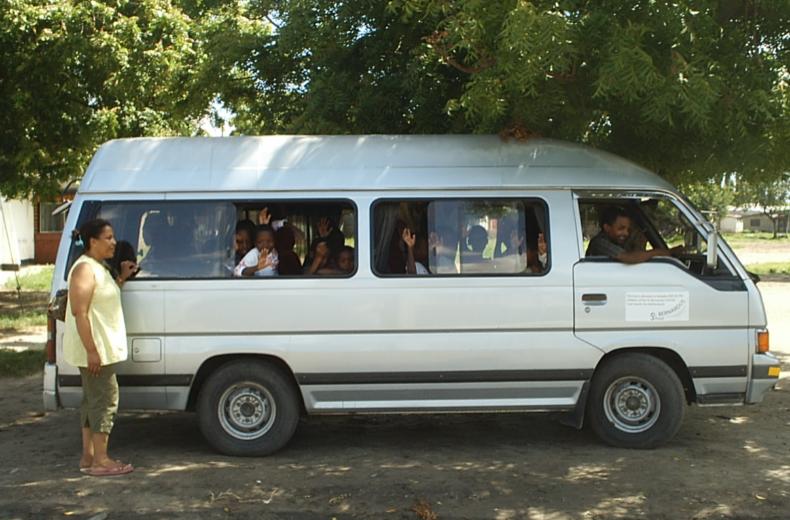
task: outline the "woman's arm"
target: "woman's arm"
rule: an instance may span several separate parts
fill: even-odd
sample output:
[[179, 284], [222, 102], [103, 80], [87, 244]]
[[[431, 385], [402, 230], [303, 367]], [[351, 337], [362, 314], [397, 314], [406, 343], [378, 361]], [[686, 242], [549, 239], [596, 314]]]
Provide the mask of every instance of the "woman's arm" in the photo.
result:
[[136, 273], [138, 267], [136, 263], [131, 261], [122, 261], [120, 267], [120, 272], [119, 276], [115, 280], [116, 284], [122, 289], [125, 281]]
[[89, 264], [82, 263], [74, 269], [69, 287], [69, 299], [72, 312], [75, 319], [79, 336], [87, 352], [88, 366], [88, 372], [94, 376], [98, 376], [101, 370], [101, 360], [93, 338], [90, 322], [88, 318], [88, 312], [95, 287], [95, 276]]

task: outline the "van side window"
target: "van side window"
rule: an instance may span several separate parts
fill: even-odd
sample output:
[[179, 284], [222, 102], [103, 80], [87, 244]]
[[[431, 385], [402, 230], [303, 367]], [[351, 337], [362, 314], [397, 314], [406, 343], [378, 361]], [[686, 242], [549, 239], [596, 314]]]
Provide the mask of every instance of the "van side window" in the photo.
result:
[[546, 272], [549, 266], [549, 250], [546, 207], [540, 200], [500, 199], [441, 199], [437, 200], [381, 201], [374, 204], [372, 215], [373, 245], [373, 268], [376, 275], [513, 275], [536, 274]]
[[138, 278], [209, 278], [226, 276], [225, 264], [229, 254], [233, 249], [233, 244], [236, 209], [234, 205], [226, 202], [203, 201], [175, 202], [106, 202], [100, 206], [97, 217], [106, 219], [113, 224], [116, 240], [129, 242], [137, 253], [137, 261], [141, 269]]
[[[185, 278], [246, 278], [233, 275], [241, 260], [254, 248], [257, 230], [264, 222], [274, 233], [278, 276], [350, 276], [356, 271], [355, 231], [356, 227], [356, 210], [349, 201], [249, 201], [103, 202], [93, 218], [104, 218], [112, 222], [117, 242], [127, 241], [136, 252], [141, 271], [136, 278], [180, 279]], [[317, 250], [324, 254], [316, 260]]]
[[[356, 207], [348, 200], [322, 200], [318, 201], [292, 200], [264, 201], [235, 201], [238, 223], [247, 222], [257, 225], [268, 222], [275, 233], [275, 247], [278, 257], [277, 276], [352, 276], [356, 271]], [[246, 276], [259, 276], [254, 269], [248, 269]], [[244, 269], [231, 270], [237, 275], [244, 273]], [[255, 248], [255, 237], [252, 237], [252, 248]], [[246, 266], [249, 262], [241, 262]]]

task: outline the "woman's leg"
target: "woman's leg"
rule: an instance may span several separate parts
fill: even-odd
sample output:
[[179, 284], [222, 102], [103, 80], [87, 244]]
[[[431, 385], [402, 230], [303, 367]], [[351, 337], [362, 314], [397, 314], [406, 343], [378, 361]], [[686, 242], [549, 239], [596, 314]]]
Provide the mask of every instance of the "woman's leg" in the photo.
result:
[[79, 464], [80, 468], [89, 468], [93, 464], [94, 456], [94, 452], [93, 435], [90, 427], [82, 427], [82, 457]]
[[93, 454], [92, 466], [94, 470], [116, 466], [118, 462], [110, 458], [107, 451], [109, 436], [113, 426], [118, 406], [118, 388], [114, 365], [106, 365], [101, 368], [100, 376], [92, 377], [87, 383], [87, 392], [90, 404], [88, 414], [91, 436], [91, 443]]
[[[82, 443], [82, 457], [79, 464], [80, 469], [88, 468], [93, 464], [94, 452], [92, 434], [91, 428], [89, 422], [89, 413], [90, 405], [87, 392], [83, 390], [83, 397], [81, 405], [80, 416]], [[82, 387], [84, 389], [91, 383], [85, 379], [91, 377], [85, 368], [79, 368], [82, 379]]]
[[92, 444], [94, 452], [94, 455], [92, 467], [109, 467], [117, 464], [117, 461], [110, 459], [107, 452], [108, 446], [109, 434], [105, 433], [92, 433]]

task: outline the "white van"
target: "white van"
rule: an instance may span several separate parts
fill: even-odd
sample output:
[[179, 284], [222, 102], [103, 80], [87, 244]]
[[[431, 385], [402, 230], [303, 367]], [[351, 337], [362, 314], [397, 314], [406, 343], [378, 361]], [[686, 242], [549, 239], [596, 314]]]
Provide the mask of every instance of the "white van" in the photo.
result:
[[[300, 414], [379, 413], [470, 411], [561, 411], [566, 423], [580, 428], [585, 418], [604, 441], [620, 447], [649, 448], [667, 442], [679, 429], [686, 404], [711, 405], [757, 403], [777, 381], [780, 363], [768, 351], [765, 309], [755, 282], [711, 225], [677, 190], [654, 174], [621, 158], [588, 147], [543, 139], [505, 143], [495, 136], [370, 136], [123, 139], [104, 143], [88, 168], [71, 207], [57, 259], [52, 295], [66, 287], [67, 272], [82, 250], [71, 241], [71, 231], [93, 217], [111, 221], [117, 239], [130, 242], [142, 270], [122, 291], [130, 358], [117, 367], [122, 408], [197, 411], [202, 432], [215, 449], [230, 455], [267, 455], [282, 447], [294, 433]], [[256, 222], [263, 209], [289, 231], [278, 233], [279, 277], [233, 277], [235, 228], [242, 219]], [[597, 233], [601, 212], [615, 204], [629, 212], [632, 226], [626, 247], [634, 250], [686, 245], [683, 258], [657, 258], [635, 265], [585, 255], [587, 241]], [[79, 371], [62, 360], [63, 323], [53, 320], [43, 389], [46, 409], [80, 406], [81, 394]], [[338, 269], [331, 257], [316, 272], [311, 255], [322, 240], [332, 254], [352, 251], [355, 265], [350, 272]], [[416, 253], [411, 269], [404, 237], [414, 237]]]

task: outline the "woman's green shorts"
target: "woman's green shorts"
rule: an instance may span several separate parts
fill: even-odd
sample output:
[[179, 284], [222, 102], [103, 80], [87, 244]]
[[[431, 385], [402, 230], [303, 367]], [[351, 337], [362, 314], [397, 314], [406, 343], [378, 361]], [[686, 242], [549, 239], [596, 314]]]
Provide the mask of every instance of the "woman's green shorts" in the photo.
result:
[[117, 412], [119, 391], [115, 371], [115, 364], [102, 366], [99, 376], [92, 376], [85, 367], [79, 367], [82, 380], [83, 396], [80, 419], [82, 428], [91, 428], [92, 433], [102, 433], [109, 434], [112, 430]]

